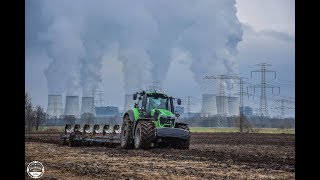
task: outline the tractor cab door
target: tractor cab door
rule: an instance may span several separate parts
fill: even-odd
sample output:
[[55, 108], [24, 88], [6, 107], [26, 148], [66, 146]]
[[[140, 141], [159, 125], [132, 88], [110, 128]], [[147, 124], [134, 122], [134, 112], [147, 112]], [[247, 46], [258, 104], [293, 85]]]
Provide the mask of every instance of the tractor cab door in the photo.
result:
[[144, 94], [142, 100], [142, 104], [141, 108], [145, 110], [146, 111], [146, 115], [147, 117], [151, 117], [151, 113], [152, 107], [150, 107], [149, 98], [147, 98], [147, 94]]

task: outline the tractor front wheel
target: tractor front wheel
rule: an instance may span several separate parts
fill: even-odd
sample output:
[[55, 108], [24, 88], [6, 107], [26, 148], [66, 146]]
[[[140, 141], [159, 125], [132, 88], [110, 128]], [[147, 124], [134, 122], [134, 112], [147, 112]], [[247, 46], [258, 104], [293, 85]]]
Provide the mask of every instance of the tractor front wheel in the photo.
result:
[[[176, 143], [178, 149], [189, 149], [190, 141], [190, 134], [189, 135], [188, 139], [180, 139], [177, 143], [177, 145]], [[189, 131], [189, 133], [190, 133], [190, 129], [189, 129], [188, 125], [182, 124], [177, 124], [175, 128], [179, 128]]]
[[134, 145], [135, 149], [149, 149], [151, 146], [152, 141], [154, 140], [155, 134], [155, 129], [153, 122], [147, 121], [139, 121], [136, 127], [135, 132], [134, 141]]

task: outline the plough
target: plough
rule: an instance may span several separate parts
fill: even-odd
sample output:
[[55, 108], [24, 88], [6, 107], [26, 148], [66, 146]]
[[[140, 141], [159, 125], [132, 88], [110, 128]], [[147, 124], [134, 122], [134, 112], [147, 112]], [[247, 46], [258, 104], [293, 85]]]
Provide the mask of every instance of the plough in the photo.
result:
[[117, 146], [115, 145], [120, 144], [120, 138], [121, 128], [118, 124], [113, 126], [107, 125], [101, 126], [97, 124], [90, 126], [89, 124], [85, 124], [82, 128], [79, 124], [75, 124], [73, 127], [69, 124], [66, 124], [64, 131], [65, 132], [61, 134], [61, 139], [62, 145], [77, 146], [86, 145], [84, 146], [96, 145]]

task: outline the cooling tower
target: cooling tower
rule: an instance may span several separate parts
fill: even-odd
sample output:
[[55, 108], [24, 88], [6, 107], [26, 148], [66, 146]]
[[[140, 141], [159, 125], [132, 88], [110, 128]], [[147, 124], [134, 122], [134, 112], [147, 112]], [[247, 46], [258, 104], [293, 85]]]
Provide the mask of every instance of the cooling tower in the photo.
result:
[[133, 99], [133, 94], [126, 94], [125, 96], [124, 111], [125, 112], [128, 110], [133, 108], [134, 106], [135, 101]]
[[227, 96], [216, 96], [216, 102], [217, 110], [217, 114], [224, 116], [227, 116], [228, 114], [228, 106], [227, 102], [228, 104]]
[[239, 114], [239, 98], [237, 97], [228, 97], [228, 112], [229, 114], [227, 115], [232, 116], [238, 116]]
[[77, 117], [78, 118], [80, 117], [79, 108], [79, 96], [66, 96], [65, 111], [64, 115], [73, 115]]
[[95, 97], [82, 97], [81, 113], [81, 115], [85, 113], [90, 113], [94, 115], [96, 115], [95, 111], [94, 98]]
[[58, 117], [63, 114], [62, 101], [62, 96], [60, 95], [48, 95], [48, 103], [47, 114], [52, 117], [52, 116], [57, 117]]
[[207, 117], [212, 116], [216, 114], [217, 114], [216, 97], [214, 94], [202, 94], [202, 108], [201, 113], [202, 111], [202, 116]]

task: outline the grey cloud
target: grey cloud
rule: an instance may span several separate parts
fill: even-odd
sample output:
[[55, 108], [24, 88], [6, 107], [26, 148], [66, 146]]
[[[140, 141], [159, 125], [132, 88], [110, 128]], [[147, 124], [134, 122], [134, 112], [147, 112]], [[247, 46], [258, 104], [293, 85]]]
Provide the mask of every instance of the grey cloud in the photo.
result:
[[253, 27], [247, 24], [242, 24], [242, 26], [244, 30], [248, 35], [258, 36], [262, 37], [261, 36], [269, 37], [278, 40], [288, 42], [293, 42], [295, 41], [295, 37], [289, 34], [289, 33], [277, 31], [269, 29], [266, 29], [259, 31], [254, 30]]

